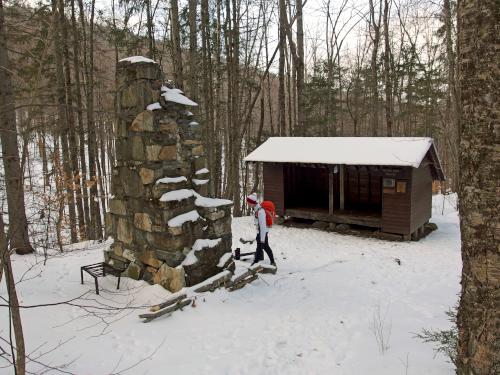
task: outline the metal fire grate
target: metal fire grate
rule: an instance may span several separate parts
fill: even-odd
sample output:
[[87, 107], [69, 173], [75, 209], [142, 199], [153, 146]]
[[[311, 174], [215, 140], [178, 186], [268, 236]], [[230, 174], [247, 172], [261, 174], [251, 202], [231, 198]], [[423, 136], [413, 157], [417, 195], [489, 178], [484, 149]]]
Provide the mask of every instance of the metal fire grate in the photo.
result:
[[117, 288], [119, 290], [122, 270], [116, 269], [106, 263], [102, 262], [100, 263], [93, 264], [82, 266], [80, 270], [81, 274], [81, 284], [84, 284], [83, 273], [85, 271], [94, 278], [96, 294], [99, 295], [98, 277], [104, 277], [107, 275], [112, 275], [118, 277]]

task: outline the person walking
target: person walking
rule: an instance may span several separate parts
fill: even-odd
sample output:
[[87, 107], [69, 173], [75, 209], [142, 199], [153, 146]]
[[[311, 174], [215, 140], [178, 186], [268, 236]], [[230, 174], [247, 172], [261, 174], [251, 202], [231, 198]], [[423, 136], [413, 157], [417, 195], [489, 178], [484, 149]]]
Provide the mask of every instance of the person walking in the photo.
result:
[[276, 266], [272, 250], [269, 245], [269, 228], [267, 224], [266, 217], [267, 214], [265, 209], [259, 204], [256, 193], [251, 193], [253, 194], [248, 195], [246, 199], [249, 206], [254, 209], [255, 217], [255, 224], [257, 228], [257, 235], [256, 237], [257, 247], [254, 260], [252, 264], [253, 265], [264, 259], [263, 249], [269, 257], [271, 266]]

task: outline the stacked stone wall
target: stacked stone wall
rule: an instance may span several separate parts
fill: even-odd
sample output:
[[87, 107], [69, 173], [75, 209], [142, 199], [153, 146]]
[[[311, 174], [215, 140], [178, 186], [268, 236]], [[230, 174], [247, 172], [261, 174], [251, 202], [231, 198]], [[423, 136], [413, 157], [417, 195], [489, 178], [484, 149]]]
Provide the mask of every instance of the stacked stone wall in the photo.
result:
[[231, 263], [231, 201], [221, 199], [207, 198], [209, 177], [203, 145], [201, 141], [201, 128], [188, 108], [195, 105], [178, 90], [165, 82], [159, 65], [148, 59], [126, 59], [119, 62], [117, 68], [117, 78], [119, 85], [116, 128], [116, 165], [113, 170], [112, 181], [112, 196], [106, 216], [106, 233], [115, 240], [105, 253], [105, 262], [116, 268], [123, 269], [123, 275], [161, 285], [171, 291], [198, 283], [228, 267]]

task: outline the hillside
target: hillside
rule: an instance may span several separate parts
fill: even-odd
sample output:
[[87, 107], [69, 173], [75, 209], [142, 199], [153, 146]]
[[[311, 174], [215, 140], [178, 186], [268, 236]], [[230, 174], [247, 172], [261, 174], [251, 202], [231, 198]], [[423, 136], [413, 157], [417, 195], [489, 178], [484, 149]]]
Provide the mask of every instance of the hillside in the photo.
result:
[[[100, 281], [101, 295], [95, 296], [93, 283], [87, 277], [84, 285], [80, 284], [79, 266], [102, 260], [102, 249], [110, 243], [83, 243], [67, 248], [65, 253], [51, 256], [45, 266], [41, 253], [23, 257], [13, 256], [14, 273], [19, 280], [18, 291], [23, 306], [71, 301], [61, 305], [22, 310], [27, 350], [32, 360], [28, 365], [31, 372], [53, 374], [61, 372], [42, 367], [39, 362], [73, 374], [155, 374], [159, 372], [190, 374], [369, 374], [382, 375], [417, 374], [442, 375], [455, 373], [443, 355], [435, 355], [431, 345], [414, 338], [423, 328], [448, 329], [450, 325], [444, 312], [456, 303], [461, 267], [458, 216], [450, 197], [435, 196], [432, 221], [440, 228], [421, 242], [391, 242], [347, 236], [310, 229], [275, 227], [271, 233], [270, 242], [277, 257], [278, 271], [277, 275], [266, 275], [243, 289], [232, 293], [222, 290], [197, 297], [196, 305], [144, 325], [137, 317], [151, 304], [159, 302], [169, 294], [163, 288], [124, 278], [119, 292], [113, 276]], [[240, 246], [238, 239], [253, 236], [253, 226], [251, 217], [235, 218], [233, 225], [233, 247]], [[382, 351], [373, 327], [383, 335], [386, 347]], [[1, 327], [6, 327], [8, 311], [4, 308], [0, 313]], [[250, 264], [239, 261], [239, 273]], [[6, 366], [5, 356], [0, 356], [0, 366]], [[0, 296], [6, 297], [5, 287], [1, 285]], [[252, 250], [252, 245], [244, 245], [241, 251]]]

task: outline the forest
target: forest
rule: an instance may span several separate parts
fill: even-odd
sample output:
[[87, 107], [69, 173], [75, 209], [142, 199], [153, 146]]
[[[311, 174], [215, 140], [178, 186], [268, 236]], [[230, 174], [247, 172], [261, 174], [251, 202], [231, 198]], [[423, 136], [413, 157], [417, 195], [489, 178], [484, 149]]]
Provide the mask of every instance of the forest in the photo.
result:
[[[457, 177], [456, 44], [455, 5], [447, 0], [439, 5], [427, 1], [329, 2], [311, 4], [311, 13], [324, 24], [305, 22], [301, 5], [283, 1], [202, 2], [123, 1], [107, 3], [77, 1], [34, 5], [6, 2], [4, 19], [14, 83], [21, 168], [28, 173], [27, 187], [34, 186], [33, 179], [44, 178], [38, 201], [59, 202], [54, 214], [56, 226], [72, 228], [70, 241], [103, 238], [101, 214], [106, 211], [111, 171], [114, 158], [114, 105], [116, 98], [115, 66], [118, 60], [127, 56], [144, 55], [162, 64], [169, 79], [199, 105], [197, 115], [204, 128], [211, 192], [235, 201], [234, 214], [238, 217], [245, 209], [244, 192], [259, 185], [259, 174], [244, 165], [241, 158], [270, 136], [429, 136], [435, 139], [449, 182], [442, 188], [456, 190]], [[40, 160], [42, 170], [32, 171], [33, 160]], [[67, 215], [63, 215], [62, 205], [66, 205]]]
[[[1, 246], [4, 257], [13, 248], [19, 254], [56, 249], [86, 240], [105, 240], [104, 215], [110, 208], [112, 171], [116, 161], [117, 61], [130, 56], [144, 56], [160, 63], [167, 80], [199, 105], [192, 110], [202, 127], [202, 139], [210, 172], [209, 195], [232, 200], [234, 218], [251, 213], [244, 196], [262, 189], [262, 170], [257, 164], [245, 164], [243, 158], [270, 137], [433, 137], [447, 179], [438, 187], [442, 194], [459, 193], [463, 249], [475, 249], [488, 266], [480, 271], [464, 264], [464, 272], [479, 272], [472, 279], [483, 286], [490, 313], [498, 306], [498, 283], [498, 236], [491, 225], [497, 224], [498, 192], [498, 164], [499, 36], [500, 8], [497, 1], [411, 0], [42, 0], [0, 0], [0, 108], [2, 159], [0, 194], [4, 216], [0, 215]], [[488, 323], [495, 333], [484, 340], [498, 344], [498, 312]], [[478, 365], [467, 374], [494, 374], [497, 364], [488, 372]], [[464, 315], [476, 314], [464, 307], [458, 323], [466, 325]], [[478, 303], [463, 283], [463, 292], [473, 304]], [[483, 273], [490, 267], [493, 277], [484, 283]], [[463, 259], [472, 260], [474, 251], [468, 250]], [[485, 245], [475, 241], [483, 232]]]

